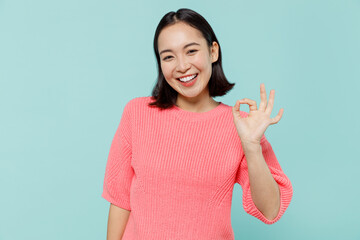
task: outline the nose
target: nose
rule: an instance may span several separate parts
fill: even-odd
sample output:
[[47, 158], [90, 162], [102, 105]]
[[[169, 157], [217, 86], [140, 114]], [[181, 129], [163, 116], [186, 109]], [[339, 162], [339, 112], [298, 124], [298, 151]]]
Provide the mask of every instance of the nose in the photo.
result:
[[180, 72], [186, 72], [190, 67], [190, 65], [186, 58], [182, 57], [179, 57], [178, 60], [176, 70]]

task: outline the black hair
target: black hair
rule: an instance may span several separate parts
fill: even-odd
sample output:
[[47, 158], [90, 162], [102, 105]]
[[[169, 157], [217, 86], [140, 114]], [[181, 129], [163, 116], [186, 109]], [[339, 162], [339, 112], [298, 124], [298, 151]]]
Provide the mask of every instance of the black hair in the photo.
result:
[[208, 85], [210, 97], [223, 96], [234, 87], [235, 83], [229, 83], [224, 74], [222, 67], [221, 48], [214, 32], [210, 25], [203, 16], [193, 10], [185, 8], [177, 9], [177, 12], [171, 11], [164, 15], [157, 27], [155, 32], [153, 46], [157, 62], [158, 74], [157, 81], [152, 91], [152, 98], [154, 102], [149, 103], [149, 106], [156, 106], [162, 109], [169, 108], [176, 104], [178, 92], [171, 87], [166, 81], [161, 69], [160, 57], [158, 50], [158, 38], [161, 32], [166, 26], [181, 22], [185, 23], [195, 28], [201, 32], [209, 47], [210, 47], [215, 40], [219, 46], [217, 61], [212, 63], [212, 73]]

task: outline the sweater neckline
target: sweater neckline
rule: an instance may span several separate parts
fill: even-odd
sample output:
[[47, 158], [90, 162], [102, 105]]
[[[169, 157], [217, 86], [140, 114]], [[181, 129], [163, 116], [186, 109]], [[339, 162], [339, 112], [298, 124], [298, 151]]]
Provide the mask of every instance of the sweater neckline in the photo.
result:
[[172, 108], [170, 108], [170, 112], [176, 116], [177, 118], [182, 119], [188, 121], [196, 121], [209, 119], [214, 117], [222, 113], [226, 110], [226, 105], [224, 104], [220, 101], [220, 104], [214, 108], [208, 111], [204, 112], [193, 112], [185, 110], [175, 105], [174, 104]]

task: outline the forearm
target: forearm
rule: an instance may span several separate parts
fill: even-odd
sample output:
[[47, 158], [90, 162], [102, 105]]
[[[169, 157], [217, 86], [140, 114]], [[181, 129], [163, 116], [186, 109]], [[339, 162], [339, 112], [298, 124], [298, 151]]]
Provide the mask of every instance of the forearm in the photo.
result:
[[110, 203], [107, 232], [107, 240], [121, 240], [127, 224], [130, 213], [130, 211], [118, 207]]
[[247, 162], [250, 185], [251, 194], [253, 201], [256, 206], [263, 214], [267, 219], [272, 220], [277, 216], [280, 208], [280, 192], [279, 187], [277, 183], [274, 179], [266, 163], [262, 153], [261, 144], [243, 144], [243, 148], [246, 158]]

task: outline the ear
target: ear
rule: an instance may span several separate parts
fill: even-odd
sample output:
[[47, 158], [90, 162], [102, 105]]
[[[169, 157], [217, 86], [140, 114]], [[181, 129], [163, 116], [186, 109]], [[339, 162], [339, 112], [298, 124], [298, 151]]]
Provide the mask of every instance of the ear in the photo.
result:
[[211, 57], [212, 63], [216, 62], [218, 59], [219, 51], [219, 47], [218, 43], [214, 41], [212, 44], [210, 51], [211, 50], [210, 54], [211, 52]]

